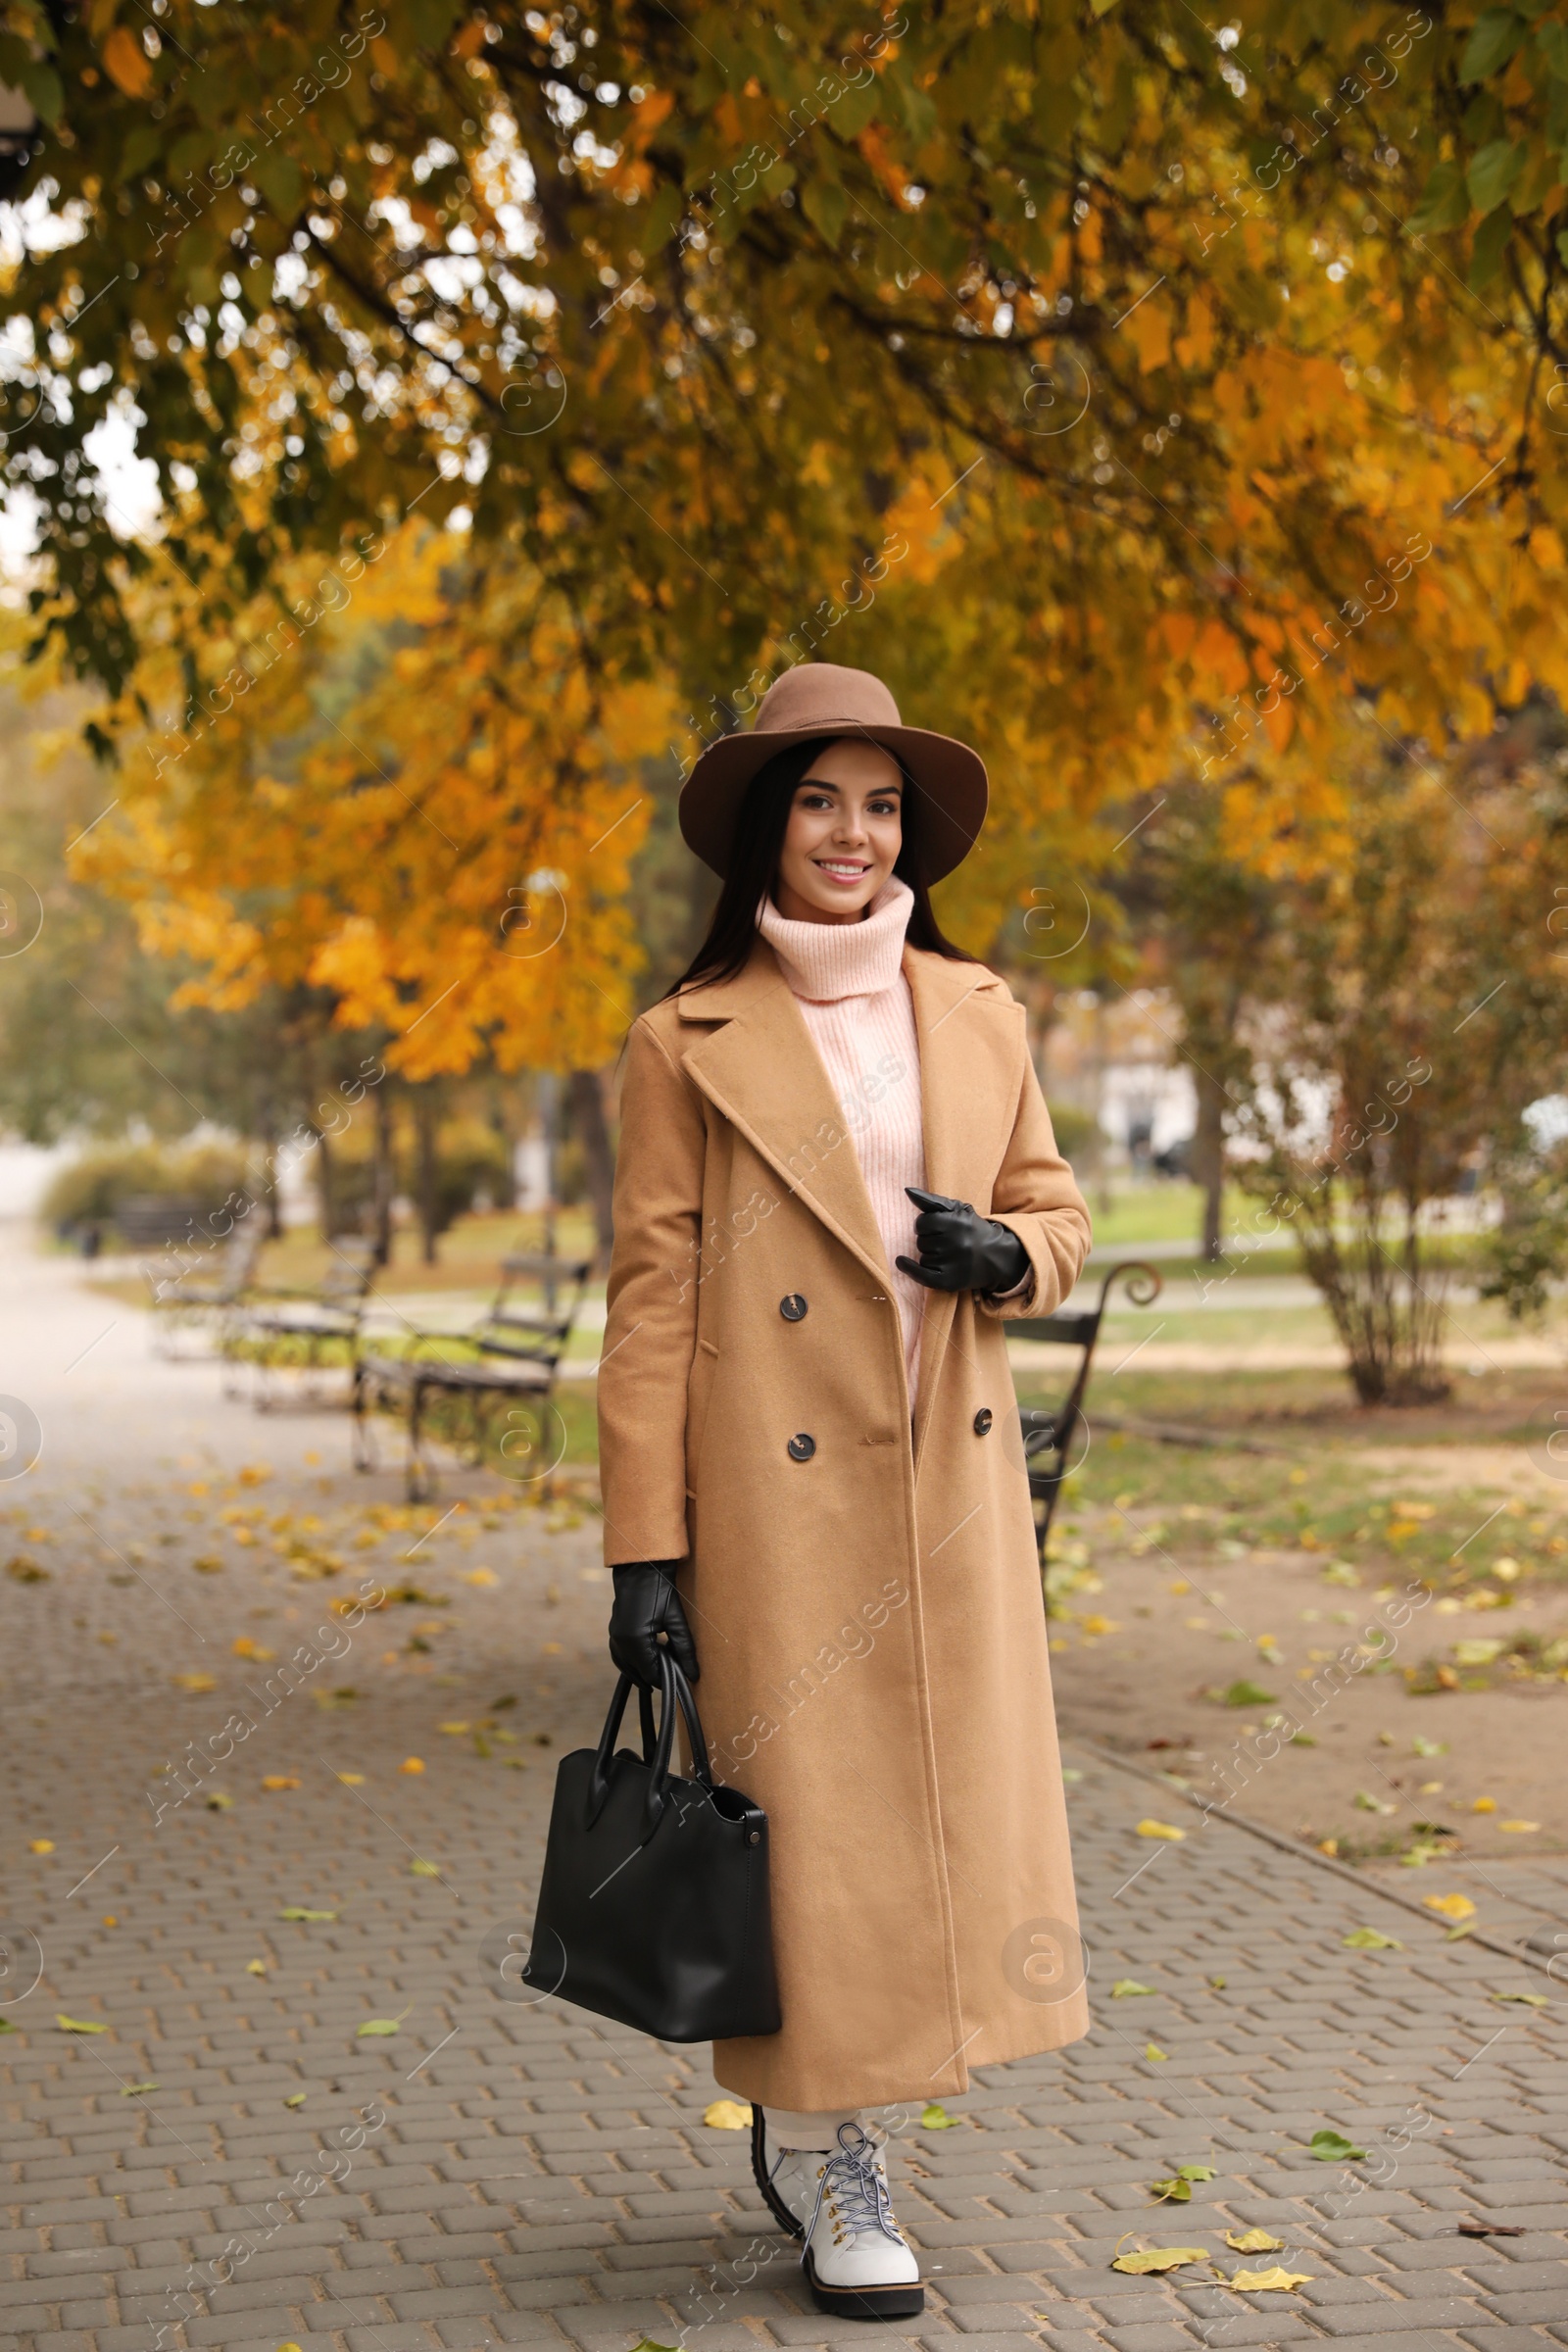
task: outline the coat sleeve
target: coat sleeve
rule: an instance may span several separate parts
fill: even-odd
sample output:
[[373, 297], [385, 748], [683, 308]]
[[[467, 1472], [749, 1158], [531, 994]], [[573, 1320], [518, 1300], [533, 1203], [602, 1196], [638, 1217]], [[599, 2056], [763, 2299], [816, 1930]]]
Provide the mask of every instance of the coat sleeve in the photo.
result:
[[645, 1019], [631, 1028], [622, 1087], [620, 1131], [613, 1198], [613, 1243], [607, 1294], [607, 1322], [597, 1386], [606, 1565], [681, 1558], [687, 1551], [685, 1446], [688, 1382], [695, 1349], [706, 1127], [699, 1097]]
[[1049, 1113], [1028, 1052], [1024, 1052], [1022, 1084], [1011, 1136], [995, 1183], [989, 1214], [1015, 1234], [1028, 1252], [1033, 1279], [1020, 1290], [999, 1298], [976, 1298], [981, 1311], [999, 1318], [1052, 1314], [1071, 1291], [1089, 1250], [1091, 1238], [1090, 1214], [1068, 1165], [1057, 1151]]

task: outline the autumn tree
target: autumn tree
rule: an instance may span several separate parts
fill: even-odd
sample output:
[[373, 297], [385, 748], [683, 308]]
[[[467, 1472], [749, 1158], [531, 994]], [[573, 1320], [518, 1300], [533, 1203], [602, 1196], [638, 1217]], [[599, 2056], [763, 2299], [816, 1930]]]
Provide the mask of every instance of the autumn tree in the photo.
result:
[[1144, 928], [1180, 1015], [1180, 1033], [1171, 1043], [1192, 1078], [1196, 1114], [1189, 1168], [1202, 1195], [1200, 1253], [1211, 1262], [1221, 1256], [1228, 1127], [1252, 1067], [1245, 1028], [1256, 998], [1276, 916], [1274, 888], [1266, 872], [1232, 850], [1226, 805], [1219, 791], [1184, 778], [1173, 785], [1152, 822], [1137, 871], [1136, 897], [1144, 915]]
[[[9, 367], [7, 476], [40, 515], [39, 626], [119, 690], [145, 650], [137, 586], [163, 562], [195, 584], [180, 625], [188, 725], [205, 724], [235, 635], [396, 519], [469, 517], [473, 550], [547, 585], [615, 679], [662, 673], [680, 682], [671, 767], [752, 709], [768, 674], [810, 652], [883, 668], [914, 716], [975, 731], [994, 765], [997, 821], [949, 908], [982, 942], [1107, 798], [1158, 783], [1200, 724], [1215, 770], [1299, 733], [1326, 744], [1333, 707], [1355, 685], [1397, 736], [1479, 732], [1533, 680], [1563, 686], [1562, 544], [1560, 163], [1568, 122], [1568, 27], [1553, 10], [1443, 13], [1250, 0], [1214, 34], [1181, 1], [846, 12], [813, 0], [765, 9], [599, 0], [566, 10], [403, 0], [366, 11], [308, 0], [282, 14], [168, 0], [153, 22], [115, 0], [70, 15], [17, 0], [0, 58], [40, 118], [10, 189], [35, 208], [10, 298], [38, 333]], [[114, 416], [130, 420], [163, 501], [163, 553], [127, 540], [87, 453]]]
[[1568, 1041], [1552, 934], [1553, 879], [1568, 832], [1568, 794], [1551, 748], [1562, 732], [1556, 712], [1535, 710], [1513, 728], [1507, 748], [1440, 766], [1418, 750], [1387, 744], [1366, 716], [1348, 720], [1314, 793], [1316, 821], [1301, 821], [1301, 795], [1280, 774], [1244, 776], [1231, 789], [1231, 825], [1253, 899], [1267, 905], [1237, 1031], [1246, 1068], [1230, 1067], [1232, 1170], [1257, 1202], [1249, 1235], [1291, 1233], [1335, 1323], [1360, 1401], [1410, 1403], [1444, 1395], [1448, 1264], [1433, 1223], [1442, 1206], [1517, 1136], [1525, 1109], [1568, 1085]]
[[[75, 871], [133, 907], [145, 946], [187, 970], [176, 1002], [239, 1016], [267, 991], [314, 993], [339, 1030], [371, 1036], [414, 1109], [433, 1202], [437, 1083], [482, 1068], [573, 1072], [578, 1126], [602, 1172], [609, 1141], [592, 1120], [587, 1079], [614, 1056], [631, 1016], [641, 955], [626, 898], [629, 865], [649, 819], [638, 767], [667, 736], [670, 697], [587, 659], [571, 615], [542, 581], [512, 564], [475, 559], [463, 537], [413, 524], [362, 562], [304, 636], [266, 636], [262, 608], [220, 647], [233, 685], [220, 710], [173, 755], [127, 763], [119, 805], [76, 849]], [[175, 630], [163, 650], [143, 655], [135, 687], [152, 711], [183, 687]]]

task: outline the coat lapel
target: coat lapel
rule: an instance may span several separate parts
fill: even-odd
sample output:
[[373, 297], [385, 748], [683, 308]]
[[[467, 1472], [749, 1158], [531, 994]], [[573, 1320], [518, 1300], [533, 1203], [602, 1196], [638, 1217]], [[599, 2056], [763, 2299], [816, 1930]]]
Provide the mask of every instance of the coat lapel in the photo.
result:
[[[679, 1010], [695, 1034], [682, 1061], [699, 1088], [753, 1145], [785, 1183], [879, 1281], [887, 1280], [890, 1268], [856, 1151], [809, 1032], [770, 947], [760, 937], [745, 970], [730, 981], [682, 992]], [[998, 1085], [997, 980], [986, 967], [905, 948], [903, 968], [910, 988], [919, 1052], [927, 1190], [969, 1201], [985, 1213], [1006, 1144], [1012, 1102]], [[955, 1293], [925, 1293], [915, 1442], [917, 1451], [958, 1303]]]
[[815, 1214], [878, 1280], [886, 1281], [889, 1270], [857, 1152], [809, 1032], [770, 947], [760, 937], [746, 969], [731, 981], [684, 992], [679, 1002], [683, 1020], [701, 1025], [682, 1058], [695, 1083]]

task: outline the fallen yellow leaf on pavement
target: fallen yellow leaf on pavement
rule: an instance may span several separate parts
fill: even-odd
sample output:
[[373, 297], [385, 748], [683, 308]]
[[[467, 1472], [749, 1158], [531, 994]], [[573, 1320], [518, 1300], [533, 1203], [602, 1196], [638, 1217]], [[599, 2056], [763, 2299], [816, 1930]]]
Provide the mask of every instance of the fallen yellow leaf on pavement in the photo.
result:
[[1464, 1920], [1473, 1917], [1476, 1912], [1476, 1904], [1463, 1893], [1455, 1892], [1445, 1895], [1430, 1895], [1422, 1899], [1424, 1906], [1452, 1920]]
[[752, 2106], [726, 2098], [710, 2103], [704, 2112], [703, 2122], [710, 2128], [721, 2130], [749, 2130], [753, 2121]]
[[261, 1785], [264, 1790], [274, 1791], [296, 1788], [301, 1785], [299, 1777], [284, 1775], [267, 1775], [262, 1778]]
[[1165, 2272], [1182, 2265], [1207, 2260], [1206, 2249], [1184, 2247], [1162, 2247], [1113, 2257], [1110, 2268], [1123, 2274], [1144, 2275]]
[[1506, 1820], [1498, 1822], [1497, 1826], [1500, 1832], [1518, 1834], [1534, 1834], [1540, 1830], [1541, 1824], [1526, 1820]]
[[1221, 2278], [1219, 2283], [1242, 2292], [1288, 2291], [1312, 2280], [1315, 2275], [1290, 2273], [1276, 2266], [1267, 2270], [1252, 2271], [1241, 2270], [1228, 2278]]
[[209, 1674], [201, 1673], [188, 1673], [174, 1676], [172, 1680], [175, 1687], [192, 1693], [210, 1692], [217, 1688], [216, 1678]]
[[45, 1854], [53, 1852], [55, 1848], [54, 1841], [47, 1838], [38, 1838], [30, 1841], [29, 1846], [30, 1851], [37, 1854]]
[[55, 2022], [59, 2029], [66, 2032], [92, 2034], [104, 2034], [109, 2030], [106, 2024], [99, 2022], [75, 2020], [61, 2013], [56, 2013]]
[[1146, 1817], [1136, 1825], [1136, 1834], [1143, 1838], [1171, 1841], [1182, 1841], [1188, 1834], [1182, 1828]]
[[1249, 2253], [1279, 2250], [1285, 2242], [1261, 2228], [1253, 2228], [1241, 2232], [1225, 2232], [1225, 2241], [1233, 2250]]
[[400, 1773], [407, 1775], [422, 1774], [426, 1768], [423, 1761], [419, 1758], [410, 1756], [398, 1768]]

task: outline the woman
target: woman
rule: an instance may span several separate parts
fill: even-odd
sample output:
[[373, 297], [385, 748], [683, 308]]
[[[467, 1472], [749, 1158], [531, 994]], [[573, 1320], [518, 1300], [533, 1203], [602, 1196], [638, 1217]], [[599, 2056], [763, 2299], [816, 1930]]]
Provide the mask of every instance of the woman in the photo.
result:
[[1088, 2030], [1034, 1540], [1003, 1319], [1051, 1312], [1072, 1287], [1090, 1243], [1087, 1210], [1055, 1143], [1027, 1050], [1024, 1014], [1001, 980], [941, 937], [927, 892], [970, 848], [986, 813], [986, 770], [972, 750], [902, 723], [891, 692], [869, 673], [823, 663], [794, 667], [763, 698], [753, 730], [710, 746], [682, 790], [682, 834], [725, 882], [707, 941], [672, 994], [634, 1024], [628, 1044], [599, 1410], [613, 1662], [655, 1685], [661, 1643], [696, 1679], [714, 1768], [768, 1812], [782, 2032], [714, 2045], [717, 2081], [752, 2103], [760, 2181], [776, 2216], [805, 2234], [804, 2263], [818, 2308], [857, 2318], [901, 2317], [924, 2308], [917, 2264], [897, 2227], [866, 2111], [964, 2091], [969, 2069], [1062, 2045]]

